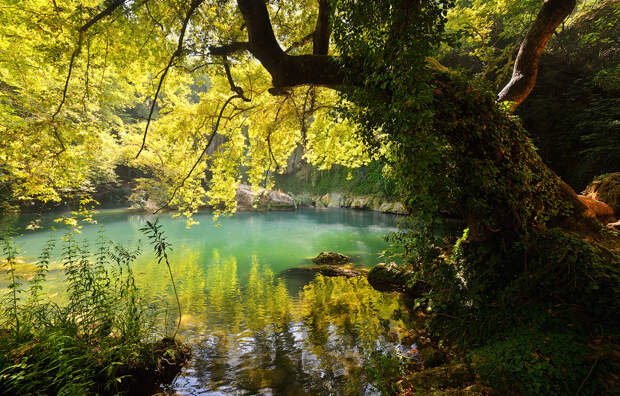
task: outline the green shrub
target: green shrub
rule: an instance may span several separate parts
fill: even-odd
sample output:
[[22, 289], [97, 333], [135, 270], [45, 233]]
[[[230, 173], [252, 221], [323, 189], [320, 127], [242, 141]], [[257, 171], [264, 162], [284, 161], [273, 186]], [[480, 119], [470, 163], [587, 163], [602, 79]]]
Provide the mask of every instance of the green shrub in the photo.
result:
[[603, 394], [603, 385], [592, 377], [592, 369], [602, 370], [603, 362], [598, 368], [595, 360], [587, 360], [585, 356], [589, 350], [584, 339], [568, 332], [556, 333], [536, 332], [525, 328], [521, 333], [517, 332], [503, 338], [490, 342], [485, 346], [470, 352], [469, 357], [484, 383], [489, 385], [500, 394], [513, 395], [571, 395], [578, 391], [582, 395]]

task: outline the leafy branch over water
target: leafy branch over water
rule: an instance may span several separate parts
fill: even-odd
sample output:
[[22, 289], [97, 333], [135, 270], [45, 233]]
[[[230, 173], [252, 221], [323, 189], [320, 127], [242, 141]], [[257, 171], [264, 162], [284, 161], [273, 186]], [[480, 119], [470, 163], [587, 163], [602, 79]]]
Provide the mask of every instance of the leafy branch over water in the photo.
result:
[[169, 263], [167, 251], [172, 251], [171, 244], [167, 242], [164, 233], [161, 229], [161, 224], [159, 224], [159, 219], [156, 219], [155, 222], [146, 221], [146, 226], [139, 229], [150, 239], [150, 242], [153, 246], [154, 251], [159, 263], [165, 261], [170, 277], [178, 307], [179, 315], [176, 329], [172, 337], [175, 338], [179, 330], [182, 316], [182, 310], [176, 286], [171, 268]]

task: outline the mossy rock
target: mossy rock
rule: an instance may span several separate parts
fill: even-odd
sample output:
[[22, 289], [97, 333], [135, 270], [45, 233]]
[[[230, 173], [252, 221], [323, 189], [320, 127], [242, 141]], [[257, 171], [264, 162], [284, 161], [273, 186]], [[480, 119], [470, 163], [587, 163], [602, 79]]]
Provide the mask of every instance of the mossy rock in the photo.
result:
[[413, 297], [417, 297], [421, 296], [427, 291], [427, 287], [424, 283], [412, 281], [410, 270], [392, 262], [390, 263], [380, 263], [373, 267], [368, 274], [368, 281], [370, 285], [378, 291], [389, 292], [403, 292]]
[[351, 262], [351, 257], [335, 252], [321, 252], [319, 255], [312, 259], [314, 263], [322, 265], [343, 265]]

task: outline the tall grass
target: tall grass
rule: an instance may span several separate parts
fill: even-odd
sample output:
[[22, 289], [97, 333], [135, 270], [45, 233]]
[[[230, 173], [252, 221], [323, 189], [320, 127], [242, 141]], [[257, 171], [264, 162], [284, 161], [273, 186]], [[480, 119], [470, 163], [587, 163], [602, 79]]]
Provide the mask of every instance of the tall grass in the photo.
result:
[[[32, 276], [27, 280], [18, 275], [18, 251], [11, 236], [0, 239], [1, 264], [9, 285], [0, 300], [0, 394], [53, 394], [66, 395], [89, 394], [117, 394], [135, 385], [137, 379], [133, 376], [136, 372], [156, 376], [158, 354], [171, 351], [161, 351], [148, 342], [153, 332], [152, 316], [142, 300], [132, 272], [132, 264], [140, 253], [140, 249], [128, 249], [108, 241], [101, 232], [94, 250], [85, 243], [80, 243], [69, 233], [59, 245], [66, 297], [63, 302], [55, 301], [43, 292], [57, 242], [51, 238], [42, 250]], [[174, 348], [177, 344], [173, 341], [164, 344]]]

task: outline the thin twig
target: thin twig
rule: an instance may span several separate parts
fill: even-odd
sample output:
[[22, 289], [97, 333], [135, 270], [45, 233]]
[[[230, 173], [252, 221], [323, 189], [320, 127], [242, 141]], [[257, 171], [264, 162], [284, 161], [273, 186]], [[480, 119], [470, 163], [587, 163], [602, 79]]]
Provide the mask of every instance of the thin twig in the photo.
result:
[[[54, 124], [56, 116], [60, 113], [65, 102], [69, 84], [76, 58], [80, 54], [82, 46], [84, 34], [86, 31], [100, 20], [109, 15], [117, 8], [123, 4], [125, 0], [114, 0], [109, 6], [98, 14], [85, 24], [78, 30], [79, 34], [77, 44], [71, 56], [68, 71], [63, 90], [61, 100], [56, 110], [51, 117], [51, 123]], [[61, 150], [55, 155], [58, 155], [66, 150], [66, 147], [63, 140], [58, 131], [56, 125], [53, 125], [53, 132], [56, 138], [59, 142], [61, 146]]]
[[178, 41], [177, 48], [171, 56], [168, 63], [161, 76], [155, 93], [151, 105], [143, 137], [141, 146], [135, 158], [137, 159], [145, 148], [148, 131], [159, 94], [166, 76], [173, 64], [174, 60], [182, 54], [184, 38], [190, 18], [194, 12], [202, 2], [204, 0], [193, 0], [183, 22]]
[[237, 98], [241, 98], [241, 96], [237, 94], [228, 98], [224, 104], [221, 109], [212, 134], [209, 139], [205, 147], [199, 157], [190, 170], [173, 192], [170, 198], [166, 203], [166, 204], [156, 210], [154, 213], [155, 214], [159, 212], [163, 209], [169, 206], [172, 201], [175, 197], [178, 191], [183, 187], [185, 183], [191, 176], [195, 169], [205, 156], [208, 149], [212, 143], [218, 131], [220, 122], [224, 111], [227, 106], [232, 100]]

